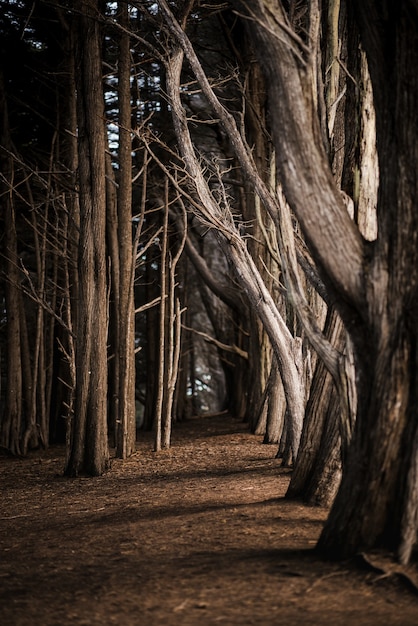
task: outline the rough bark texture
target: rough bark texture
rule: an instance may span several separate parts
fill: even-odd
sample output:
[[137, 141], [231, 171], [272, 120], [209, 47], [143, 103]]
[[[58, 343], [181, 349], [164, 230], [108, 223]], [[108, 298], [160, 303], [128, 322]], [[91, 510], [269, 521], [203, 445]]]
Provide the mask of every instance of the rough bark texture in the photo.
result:
[[367, 281], [368, 297], [368, 336], [356, 345], [358, 374], [361, 381], [357, 424], [347, 471], [344, 475], [340, 490], [319, 545], [327, 554], [348, 554], [359, 548], [382, 545], [396, 551], [404, 562], [408, 561], [416, 538], [417, 526], [416, 453], [417, 371], [417, 336], [415, 318], [417, 307], [417, 237], [418, 219], [415, 205], [418, 189], [417, 163], [418, 159], [418, 131], [414, 121], [418, 105], [418, 79], [412, 68], [418, 63], [417, 29], [418, 10], [409, 3], [404, 4], [368, 2], [357, 4], [357, 11], [363, 43], [367, 53], [375, 98], [377, 143], [380, 168], [380, 184], [378, 202], [378, 236]]
[[[338, 439], [341, 415], [336, 388], [331, 376], [327, 371], [322, 361], [318, 361], [315, 371], [306, 408], [300, 448], [286, 496], [292, 498], [299, 497], [307, 501], [319, 504], [330, 504], [335, 493], [335, 486], [339, 481], [339, 473], [341, 469], [340, 456], [340, 447]], [[332, 345], [340, 347], [344, 340], [345, 332], [340, 319], [335, 311], [329, 310], [324, 330], [326, 336]]]
[[[349, 304], [354, 302], [360, 310], [364, 305], [363, 266], [365, 255], [365, 247], [358, 230], [348, 215], [341, 194], [336, 185], [330, 169], [328, 157], [324, 149], [319, 122], [315, 108], [309, 66], [297, 58], [293, 52], [297, 45], [285, 37], [279, 24], [286, 20], [281, 3], [274, 1], [265, 4], [258, 2], [260, 18], [250, 29], [255, 48], [266, 75], [269, 88], [270, 107], [275, 119], [272, 128], [280, 174], [286, 198], [301, 224], [305, 237], [315, 258], [327, 279], [328, 288], [346, 302], [347, 309], [352, 309]], [[347, 316], [355, 317], [354, 311], [347, 310]], [[344, 246], [339, 245], [344, 240]]]
[[412, 548], [411, 538], [416, 536], [417, 502], [413, 483], [416, 469], [413, 454], [416, 438], [417, 335], [414, 320], [417, 312], [417, 213], [414, 208], [417, 195], [417, 127], [414, 121], [418, 104], [418, 80], [414, 69], [418, 62], [417, 29], [417, 7], [411, 3], [360, 2], [356, 4], [362, 39], [368, 58], [376, 108], [376, 129], [381, 181], [378, 200], [378, 237], [374, 245], [366, 243], [343, 207], [323, 150], [306, 77], [306, 66], [294, 52], [295, 43], [284, 34], [285, 15], [280, 2], [258, 2], [260, 20], [251, 31], [267, 75], [272, 108], [283, 123], [275, 124], [273, 130], [286, 197], [298, 218], [330, 292], [352, 338], [355, 356], [359, 404], [355, 430], [340, 488], [319, 544], [323, 553], [336, 558], [344, 558], [362, 549], [380, 546], [401, 551], [401, 558], [406, 562]]
[[78, 37], [77, 57], [78, 97], [77, 105], [79, 136], [80, 226], [80, 234], [78, 264], [79, 274], [79, 293], [76, 356], [76, 393], [74, 423], [70, 455], [66, 469], [67, 474], [76, 475], [83, 471], [93, 475], [100, 475], [108, 468], [107, 415], [107, 303], [105, 249], [105, 140], [103, 122], [103, 105], [101, 75], [101, 38], [98, 24], [95, 19], [98, 14], [98, 4], [93, 0], [83, 3], [83, 16], [79, 18], [77, 33]]

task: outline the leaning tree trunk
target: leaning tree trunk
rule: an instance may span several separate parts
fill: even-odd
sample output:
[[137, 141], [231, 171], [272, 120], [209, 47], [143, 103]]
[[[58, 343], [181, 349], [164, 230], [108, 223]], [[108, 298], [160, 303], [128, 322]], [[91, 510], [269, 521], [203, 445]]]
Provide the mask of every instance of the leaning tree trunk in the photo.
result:
[[[339, 442], [337, 451], [331, 449], [335, 441], [331, 432], [338, 436], [340, 411], [336, 388], [330, 373], [326, 369], [322, 361], [318, 360], [313, 378], [309, 397], [306, 408], [300, 448], [286, 496], [290, 498], [300, 498], [313, 503], [330, 505], [339, 483], [341, 470]], [[329, 308], [325, 325], [324, 332], [331, 343], [339, 348], [343, 347], [345, 340], [345, 331], [340, 319], [334, 310]], [[329, 468], [327, 460], [332, 464]]]
[[[284, 321], [251, 256], [233, 221], [232, 215], [228, 207], [220, 207], [211, 191], [203, 173], [192, 144], [184, 109], [181, 102], [179, 86], [181, 70], [183, 62], [183, 52], [178, 47], [167, 62], [167, 92], [170, 98], [174, 127], [189, 181], [193, 185], [200, 204], [196, 208], [197, 214], [204, 223], [215, 229], [221, 245], [241, 286], [263, 325], [270, 340], [276, 357], [286, 396], [289, 420], [289, 439], [294, 459], [296, 458], [303, 422], [305, 394], [302, 373], [295, 360], [298, 343], [292, 336]], [[177, 35], [179, 27], [173, 20], [167, 5], [160, 0], [161, 5], [167, 13], [167, 18]], [[195, 70], [200, 74], [200, 69], [196, 63]], [[190, 44], [179, 34], [186, 45]], [[229, 213], [224, 212], [228, 208]]]
[[415, 71], [418, 61], [417, 31], [418, 25], [418, 8], [410, 3], [392, 6], [386, 16], [378, 2], [356, 3], [362, 39], [367, 53], [374, 92], [380, 173], [380, 184], [378, 202], [378, 236], [370, 269], [368, 293], [369, 311], [367, 334], [356, 342], [357, 369], [360, 381], [358, 417], [347, 469], [343, 476], [342, 484], [319, 543], [321, 550], [329, 555], [347, 556], [362, 547], [382, 546], [396, 551], [401, 561], [407, 562], [417, 538], [418, 522], [418, 443], [417, 398], [418, 364], [416, 315], [418, 311], [418, 248], [416, 238], [418, 223], [416, 200], [418, 196], [418, 129], [416, 123], [416, 112], [418, 108], [418, 78]]
[[339, 491], [319, 542], [321, 552], [335, 558], [345, 558], [360, 550], [380, 546], [397, 552], [402, 561], [407, 562], [416, 538], [418, 523], [417, 452], [417, 337], [416, 324], [418, 276], [417, 247], [418, 215], [415, 206], [418, 189], [417, 163], [418, 130], [415, 120], [418, 107], [417, 44], [418, 8], [411, 3], [388, 3], [384, 10], [378, 1], [357, 2], [355, 6], [361, 27], [361, 39], [367, 53], [376, 108], [376, 133], [380, 170], [380, 184], [378, 200], [378, 233], [376, 242], [366, 242], [349, 218], [329, 169], [309, 88], [309, 69], [306, 46], [294, 37], [288, 38], [281, 26], [286, 20], [280, 1], [258, 3], [259, 21], [252, 25], [257, 50], [261, 56], [268, 79], [270, 102], [280, 121], [273, 128], [273, 139], [276, 145], [284, 191], [301, 224], [313, 255], [352, 340], [356, 366], [358, 409], [354, 432]]
[[79, 279], [79, 295], [77, 320], [76, 369], [76, 394], [71, 449], [65, 473], [70, 476], [85, 472], [92, 475], [100, 475], [107, 469], [109, 456], [107, 437], [107, 301], [105, 247], [106, 208], [105, 189], [105, 139], [103, 123], [104, 115], [102, 87], [101, 41], [99, 25], [96, 19], [99, 14], [99, 3], [94, 0], [80, 2], [80, 15], [77, 25], [77, 95], [80, 208], [80, 234], [78, 259]]

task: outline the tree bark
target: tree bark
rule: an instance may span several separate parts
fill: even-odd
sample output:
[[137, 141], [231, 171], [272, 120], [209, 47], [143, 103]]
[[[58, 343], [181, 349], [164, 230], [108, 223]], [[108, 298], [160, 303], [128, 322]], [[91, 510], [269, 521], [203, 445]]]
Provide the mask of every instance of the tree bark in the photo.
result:
[[418, 228], [415, 201], [418, 194], [417, 162], [418, 130], [414, 122], [418, 103], [418, 79], [413, 69], [418, 61], [416, 38], [418, 10], [413, 2], [380, 4], [371, 0], [355, 4], [362, 39], [368, 58], [376, 109], [376, 132], [380, 170], [377, 240], [373, 245], [365, 241], [343, 207], [324, 152], [307, 80], [307, 66], [295, 51], [294, 39], [287, 39], [282, 27], [286, 17], [279, 1], [258, 2], [259, 20], [252, 30], [256, 49], [260, 54], [268, 79], [271, 107], [284, 122], [273, 125], [273, 137], [280, 160], [280, 171], [286, 198], [300, 221], [312, 253], [321, 270], [328, 289], [352, 339], [356, 366], [358, 409], [354, 433], [340, 487], [319, 542], [321, 552], [334, 558], [346, 558], [359, 550], [381, 546], [397, 552], [402, 561], [408, 562], [416, 536], [418, 512], [415, 453], [417, 436], [416, 413], [417, 336], [414, 321], [417, 309], [418, 272], [416, 235]]
[[294, 459], [297, 453], [302, 426], [304, 410], [304, 392], [302, 378], [294, 360], [294, 340], [284, 322], [269, 291], [264, 283], [246, 246], [233, 223], [231, 215], [224, 215], [209, 188], [198, 163], [188, 130], [186, 116], [179, 97], [180, 74], [183, 61], [183, 53], [178, 49], [170, 58], [167, 64], [167, 89], [172, 106], [172, 113], [178, 141], [188, 175], [193, 182], [199, 201], [199, 213], [201, 221], [216, 229], [219, 235], [219, 241], [235, 272], [236, 276], [265, 328], [273, 347], [277, 360], [286, 396], [291, 430], [290, 440]]
[[65, 473], [73, 476], [85, 472], [92, 475], [100, 475], [108, 468], [109, 456], [107, 437], [107, 305], [105, 246], [106, 207], [105, 188], [105, 139], [103, 122], [104, 116], [102, 87], [101, 40], [99, 24], [97, 20], [99, 13], [99, 3], [95, 0], [79, 3], [80, 14], [76, 25], [77, 31], [77, 91], [78, 139], [80, 200], [80, 233], [78, 263], [79, 283], [79, 296], [77, 322], [76, 367], [76, 390], [74, 424], [71, 449]]
[[[290, 498], [301, 498], [310, 502], [314, 492], [315, 503], [332, 504], [329, 496], [330, 490], [327, 485], [325, 478], [319, 478], [319, 474], [328, 466], [324, 454], [330, 456], [331, 450], [324, 449], [323, 443], [324, 437], [331, 447], [334, 443], [326, 433], [334, 423], [334, 429], [339, 433], [340, 413], [337, 394], [334, 382], [330, 374], [326, 369], [323, 361], [319, 360], [316, 366], [306, 407], [304, 424], [302, 433], [300, 449], [294, 468], [286, 495]], [[329, 309], [324, 329], [324, 333], [333, 346], [337, 346], [345, 332], [341, 321], [335, 311]], [[318, 485], [313, 486], [313, 482], [317, 483], [319, 481], [324, 492], [323, 496]], [[340, 446], [338, 442], [338, 455], [340, 452]]]
[[19, 291], [19, 276], [17, 246], [16, 216], [13, 198], [13, 186], [14, 182], [13, 161], [11, 153], [12, 145], [10, 133], [8, 111], [2, 70], [0, 68], [0, 125], [2, 141], [4, 148], [0, 152], [0, 162], [2, 173], [0, 185], [1, 192], [0, 201], [5, 217], [5, 248], [7, 281], [5, 287], [5, 299], [7, 322], [7, 377], [5, 411], [1, 418], [1, 427], [0, 444], [15, 454], [20, 454], [20, 435], [22, 415], [22, 372], [21, 349], [20, 303], [21, 295]]
[[[5, 290], [6, 300], [7, 330], [7, 377], [5, 413], [2, 418], [1, 445], [7, 448], [14, 454], [20, 454], [21, 450], [20, 434], [22, 422], [22, 371], [21, 348], [21, 325], [20, 321], [21, 305], [21, 295], [19, 291], [19, 278], [15, 216], [15, 210], [9, 189], [4, 197], [6, 241], [5, 250], [7, 261], [7, 271], [8, 279]], [[8, 178], [12, 186], [12, 178]]]
[[130, 38], [127, 33], [129, 22], [128, 5], [122, 2], [119, 6], [121, 24], [125, 29], [120, 39], [118, 87], [119, 99], [119, 160], [118, 183], [118, 234], [120, 263], [119, 302], [119, 344], [117, 353], [119, 378], [118, 403], [119, 413], [117, 422], [118, 426], [116, 433], [116, 455], [120, 458], [128, 458], [135, 450], [136, 429], [135, 420], [135, 344], [134, 263], [136, 252], [133, 248], [132, 225], [132, 160], [130, 78], [131, 73], [130, 46]]

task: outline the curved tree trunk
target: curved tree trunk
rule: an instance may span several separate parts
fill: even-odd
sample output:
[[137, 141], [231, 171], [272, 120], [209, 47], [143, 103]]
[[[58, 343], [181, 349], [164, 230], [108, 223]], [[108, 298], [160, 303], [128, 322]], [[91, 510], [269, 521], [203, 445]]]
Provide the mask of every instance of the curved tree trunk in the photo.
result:
[[283, 320], [275, 303], [247, 249], [245, 241], [241, 238], [231, 216], [225, 215], [224, 209], [220, 207], [212, 194], [204, 177], [193, 147], [188, 129], [186, 116], [179, 95], [180, 74], [183, 62], [183, 53], [178, 49], [167, 62], [167, 90], [172, 106], [172, 113], [178, 141], [188, 175], [193, 183], [200, 202], [198, 212], [201, 220], [216, 230], [221, 245], [234, 270], [235, 275], [268, 334], [276, 357], [286, 396], [288, 410], [290, 434], [289, 441], [294, 459], [296, 458], [303, 421], [305, 396], [304, 385], [301, 373], [295, 362], [295, 341]]
[[285, 123], [276, 125], [273, 130], [285, 194], [300, 223], [330, 293], [352, 339], [356, 368], [358, 411], [354, 432], [339, 490], [318, 545], [323, 553], [334, 558], [346, 558], [359, 550], [380, 546], [397, 551], [402, 561], [407, 562], [416, 538], [418, 522], [418, 490], [416, 485], [417, 413], [417, 342], [416, 319], [418, 291], [418, 248], [415, 235], [418, 231], [418, 215], [415, 207], [418, 194], [418, 129], [415, 121], [418, 108], [418, 47], [416, 43], [418, 7], [412, 2], [382, 4], [372, 0], [355, 3], [362, 39], [368, 58], [376, 109], [376, 132], [380, 171], [377, 240], [373, 244], [365, 241], [343, 207], [324, 153], [307, 81], [308, 67], [304, 60], [305, 48], [282, 30], [286, 20], [281, 2], [258, 2], [260, 20], [254, 24], [255, 44], [269, 79], [271, 106]]
[[418, 307], [418, 247], [414, 236], [418, 231], [416, 200], [418, 196], [418, 129], [415, 121], [418, 108], [418, 78], [414, 69], [418, 62], [416, 36], [418, 25], [418, 7], [406, 2], [401, 5], [391, 4], [386, 13], [379, 2], [356, 3], [362, 38], [368, 58], [375, 100], [380, 176], [378, 207], [378, 236], [370, 269], [368, 289], [368, 333], [355, 343], [359, 384], [359, 406], [355, 432], [346, 471], [343, 476], [341, 487], [318, 545], [328, 555], [347, 555], [362, 547], [383, 546], [396, 551], [403, 562], [407, 562], [417, 538], [418, 522], [417, 452], [418, 430], [417, 368], [418, 364], [416, 318]]

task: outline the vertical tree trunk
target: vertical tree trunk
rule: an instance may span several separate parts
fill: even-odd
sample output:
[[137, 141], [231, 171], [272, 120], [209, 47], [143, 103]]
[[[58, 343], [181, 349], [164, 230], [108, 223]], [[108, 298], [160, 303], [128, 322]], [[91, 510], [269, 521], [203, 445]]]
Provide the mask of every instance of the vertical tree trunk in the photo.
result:
[[[144, 416], [144, 427], [149, 430], [153, 429], [155, 418], [155, 410], [157, 405], [159, 369], [159, 361], [158, 357], [159, 351], [158, 337], [159, 319], [157, 307], [152, 307], [146, 311], [146, 361], [147, 365]], [[157, 297], [156, 277], [157, 271], [155, 268], [157, 261], [154, 257], [151, 250], [147, 254], [145, 274], [146, 284], [146, 294], [148, 303], [152, 301]]]
[[184, 248], [187, 235], [187, 219], [185, 209], [184, 210], [183, 216], [184, 220], [183, 236], [174, 255], [169, 253], [167, 294], [168, 304], [167, 308], [168, 312], [166, 322], [168, 326], [167, 330], [166, 371], [165, 375], [166, 381], [164, 385], [165, 393], [164, 410], [162, 418], [162, 448], [169, 448], [171, 440], [171, 432], [173, 416], [173, 408], [174, 394], [178, 376], [179, 368], [181, 345], [181, 321], [182, 313], [179, 299], [176, 295], [176, 272], [178, 263]]
[[119, 144], [118, 199], [118, 233], [120, 266], [119, 300], [119, 344], [117, 353], [119, 360], [119, 414], [117, 422], [118, 426], [116, 436], [116, 453], [119, 458], [128, 458], [135, 450], [136, 429], [135, 424], [135, 316], [134, 291], [135, 253], [133, 249], [132, 226], [132, 160], [130, 79], [131, 71], [130, 48], [128, 4], [119, 2], [120, 23], [125, 28], [120, 38], [118, 87], [119, 85]]
[[27, 410], [27, 421], [22, 443], [22, 454], [26, 454], [29, 447], [38, 447], [39, 439], [46, 448], [48, 436], [46, 427], [45, 404], [45, 372], [44, 368], [45, 352], [44, 316], [43, 301], [45, 297], [46, 246], [46, 230], [48, 225], [48, 209], [43, 217], [43, 224], [39, 225], [34, 207], [32, 217], [32, 222], [37, 275], [36, 288], [38, 300], [34, 333], [34, 344], [32, 348], [32, 370], [30, 374], [31, 388], [31, 395]]
[[166, 177], [164, 192], [164, 207], [162, 239], [161, 249], [160, 272], [160, 280], [161, 298], [159, 316], [158, 366], [158, 377], [157, 396], [155, 408], [154, 426], [155, 430], [154, 447], [154, 452], [160, 452], [162, 445], [162, 429], [163, 411], [165, 394], [166, 372], [166, 326], [167, 270], [168, 238], [168, 180]]
[[120, 386], [120, 361], [119, 354], [121, 349], [120, 334], [120, 303], [119, 299], [120, 289], [120, 266], [118, 232], [118, 221], [117, 184], [110, 154], [106, 153], [106, 225], [107, 251], [109, 258], [109, 278], [110, 282], [109, 297], [109, 321], [108, 342], [109, 350], [108, 373], [108, 418], [109, 434], [116, 449], [117, 443], [117, 434], [120, 424], [119, 394]]
[[107, 437], [107, 303], [105, 245], [106, 200], [105, 195], [105, 151], [106, 147], [103, 123], [104, 114], [102, 85], [101, 40], [99, 24], [97, 20], [99, 13], [99, 2], [95, 0], [77, 3], [80, 14], [77, 24], [77, 97], [80, 204], [80, 233], [78, 263], [79, 279], [79, 293], [76, 354], [77, 380], [72, 447], [66, 469], [66, 475], [76, 475], [83, 471], [93, 475], [100, 475], [107, 469], [109, 456]]
[[76, 360], [75, 331], [77, 324], [78, 282], [77, 261], [80, 230], [80, 216], [79, 197], [70, 190], [76, 189], [76, 180], [78, 168], [76, 80], [74, 41], [74, 31], [69, 27], [66, 42], [66, 70], [61, 88], [60, 101], [61, 109], [64, 113], [61, 122], [60, 135], [61, 157], [69, 173], [68, 178], [68, 190], [64, 196], [64, 204], [61, 222], [61, 230], [64, 243], [62, 252], [63, 258], [62, 268], [63, 280], [63, 316], [66, 329], [60, 345], [60, 350], [63, 356], [63, 360], [65, 388], [63, 392], [63, 407], [58, 415], [63, 414], [65, 421], [66, 461], [65, 466], [67, 466], [70, 453], [74, 418], [74, 408], [76, 384]]
[[[15, 220], [15, 210], [9, 189], [4, 196], [6, 240], [5, 250], [7, 257], [7, 270], [8, 280], [6, 284], [7, 346], [7, 366], [6, 401], [5, 412], [2, 419], [1, 444], [15, 454], [19, 454], [21, 450], [20, 442], [22, 421], [22, 373], [21, 350], [21, 332], [20, 319], [21, 297], [19, 290], [19, 277], [17, 247], [17, 240]], [[12, 178], [8, 178], [11, 186], [13, 183]]]
[[[16, 454], [20, 454], [20, 443], [22, 411], [22, 374], [21, 351], [19, 274], [17, 247], [17, 238], [15, 217], [15, 210], [13, 202], [13, 163], [11, 155], [1, 149], [0, 154], [0, 163], [2, 174], [0, 185], [1, 192], [0, 201], [5, 217], [5, 238], [6, 272], [8, 279], [5, 286], [5, 290], [7, 325], [7, 374], [5, 412], [1, 417], [0, 444]], [[8, 151], [12, 150], [8, 113], [3, 80], [3, 74], [0, 68], [0, 132], [3, 144]]]
[[285, 418], [286, 406], [285, 398], [278, 368], [274, 358], [272, 365], [272, 370], [267, 385], [266, 393], [268, 405], [267, 410], [265, 433], [263, 443], [268, 444], [279, 444], [282, 436]]

